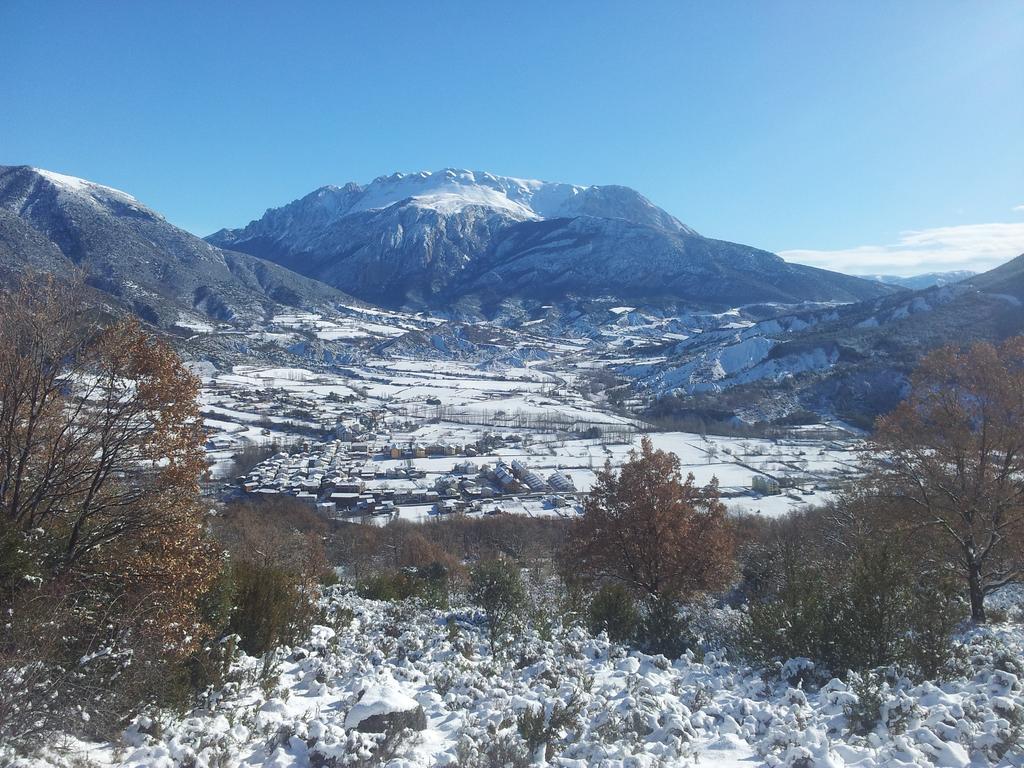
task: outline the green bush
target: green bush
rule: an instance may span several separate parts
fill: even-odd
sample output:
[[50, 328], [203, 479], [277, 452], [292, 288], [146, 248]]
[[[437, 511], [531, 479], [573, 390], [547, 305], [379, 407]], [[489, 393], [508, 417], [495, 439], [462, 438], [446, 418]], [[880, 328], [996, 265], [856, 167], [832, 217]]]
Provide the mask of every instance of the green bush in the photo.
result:
[[407, 599], [416, 595], [416, 584], [410, 576], [400, 571], [385, 571], [362, 579], [357, 585], [356, 590], [359, 596], [366, 599], [391, 602]]
[[743, 635], [742, 646], [745, 655], [757, 662], [804, 657], [819, 660], [831, 655], [831, 629], [834, 625], [835, 598], [830, 584], [815, 567], [805, 563], [787, 562], [781, 572], [778, 586], [759, 596], [749, 609], [749, 622]]
[[583, 701], [579, 691], [575, 689], [567, 702], [556, 701], [551, 708], [550, 713], [546, 713], [546, 707], [542, 706], [536, 708], [528, 707], [516, 715], [517, 732], [526, 744], [527, 753], [535, 759], [541, 746], [545, 747], [544, 761], [551, 761], [554, 757], [557, 748], [567, 732], [575, 728], [583, 709]]
[[931, 678], [950, 660], [953, 649], [949, 638], [962, 612], [953, 587], [931, 574], [918, 575], [899, 550], [876, 541], [860, 548], [847, 562], [817, 562], [782, 553], [783, 563], [775, 583], [752, 601], [742, 645], [746, 656], [756, 662], [805, 657], [815, 660], [835, 674], [861, 672], [895, 664]]
[[650, 598], [642, 607], [637, 634], [639, 646], [646, 653], [663, 655], [671, 659], [676, 659], [683, 655], [687, 650], [696, 646], [696, 642], [691, 633], [678, 601], [666, 598]]
[[234, 608], [228, 630], [240, 637], [239, 646], [250, 655], [262, 655], [281, 643], [292, 643], [312, 625], [315, 609], [313, 598], [304, 591], [302, 578], [287, 570], [274, 566], [266, 566], [240, 561], [234, 564], [232, 571]]
[[220, 685], [229, 668], [237, 647], [237, 638], [228, 631], [234, 607], [234, 597], [233, 568], [225, 565], [211, 588], [199, 598], [198, 605], [200, 614], [205, 624], [212, 629], [212, 637], [184, 660], [181, 666], [178, 695], [175, 705], [180, 706], [188, 705], [195, 694], [203, 692], [210, 686]]
[[906, 731], [915, 718], [920, 717], [920, 711], [913, 699], [902, 692], [891, 688], [889, 682], [876, 673], [868, 672], [863, 675], [851, 674], [851, 691], [856, 697], [855, 701], [846, 705], [844, 711], [850, 732], [865, 737], [882, 725], [889, 734], [900, 734]]
[[931, 578], [926, 576], [914, 585], [909, 610], [909, 621], [910, 635], [907, 640], [908, 658], [921, 676], [927, 679], [935, 679], [953, 660], [957, 650], [949, 639], [967, 611], [958, 586], [952, 579]]
[[636, 635], [640, 621], [640, 615], [632, 594], [619, 584], [607, 584], [598, 591], [591, 602], [589, 612], [589, 629], [594, 635], [604, 631], [612, 641], [625, 643], [631, 641]]
[[406, 568], [381, 572], [368, 577], [360, 581], [357, 586], [357, 592], [362, 598], [392, 602], [415, 598], [420, 599], [432, 607], [447, 608], [449, 601], [449, 587], [450, 575], [448, 570], [442, 563], [434, 563], [420, 568]]
[[487, 615], [489, 644], [493, 653], [496, 649], [500, 639], [521, 623], [527, 606], [527, 597], [518, 566], [504, 559], [482, 561], [470, 573], [469, 599], [471, 603], [483, 609]]
[[46, 556], [49, 542], [31, 539], [28, 534], [23, 533], [15, 526], [0, 518], [0, 601], [11, 598], [17, 590], [30, 585], [41, 583], [45, 574], [43, 563]]

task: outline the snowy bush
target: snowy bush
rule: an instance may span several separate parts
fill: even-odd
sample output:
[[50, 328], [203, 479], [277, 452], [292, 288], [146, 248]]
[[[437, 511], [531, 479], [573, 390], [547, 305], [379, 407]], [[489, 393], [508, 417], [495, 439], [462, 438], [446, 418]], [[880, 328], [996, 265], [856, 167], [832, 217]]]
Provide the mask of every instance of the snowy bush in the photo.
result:
[[[881, 674], [800, 687], [807, 675], [821, 676], [810, 660], [794, 660], [768, 677], [709, 651], [701, 657], [689, 652], [674, 661], [648, 655], [575, 627], [562, 628], [545, 640], [528, 621], [507, 637], [499, 653], [490, 652], [488, 627], [475, 621], [472, 607], [440, 612], [418, 602], [378, 603], [335, 587], [323, 599], [323, 615], [342, 618], [330, 626], [314, 626], [300, 644], [280, 648], [265, 658], [236, 655], [224, 683], [187, 714], [155, 709], [137, 718], [118, 740], [80, 745], [101, 765], [214, 768], [303, 765], [321, 768], [384, 765], [394, 768], [526, 766], [544, 761], [563, 767], [689, 765], [843, 766], [870, 768], [897, 765], [1021, 765], [1024, 698], [1020, 668], [1024, 634], [1020, 627], [974, 630], [962, 638], [966, 673], [938, 684]], [[381, 702], [401, 702], [387, 711], [422, 712], [422, 732], [412, 720], [385, 732], [363, 732], [358, 727]], [[55, 743], [20, 768], [71, 767], [72, 756], [58, 753]]]

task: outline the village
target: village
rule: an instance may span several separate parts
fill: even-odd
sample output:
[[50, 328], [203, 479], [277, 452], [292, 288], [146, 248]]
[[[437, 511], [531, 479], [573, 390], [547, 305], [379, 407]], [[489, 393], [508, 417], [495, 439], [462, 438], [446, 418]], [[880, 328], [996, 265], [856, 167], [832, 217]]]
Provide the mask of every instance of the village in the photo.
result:
[[[395, 519], [425, 521], [452, 515], [518, 514], [532, 516], [573, 516], [580, 512], [582, 500], [607, 462], [617, 468], [647, 433], [656, 447], [678, 455], [684, 477], [692, 473], [699, 484], [715, 481], [729, 510], [774, 517], [828, 501], [837, 487], [857, 473], [856, 438], [829, 430], [796, 430], [786, 438], [729, 437], [690, 433], [653, 431], [638, 420], [618, 414], [574, 385], [582, 374], [564, 366], [505, 368], [499, 374], [456, 363], [381, 362], [369, 360], [334, 371], [252, 366], [203, 373], [203, 415], [208, 430], [209, 492], [255, 499], [288, 496], [308, 504], [325, 518], [382, 524]], [[251, 463], [238, 460], [248, 452], [254, 453]]]
[[[553, 436], [487, 432], [465, 442], [437, 439], [428, 442], [416, 440], [418, 431], [438, 432], [444, 425], [434, 425], [387, 439], [372, 433], [355, 440], [339, 438], [317, 443], [301, 443], [265, 459], [226, 487], [253, 500], [288, 496], [312, 506], [324, 519], [384, 523], [394, 519], [424, 521], [450, 515], [516, 514], [572, 517], [580, 512], [583, 496], [591, 488], [604, 461], [616, 466], [638, 445], [639, 435], [613, 442], [595, 438], [557, 439]], [[811, 439], [774, 440], [741, 440], [703, 437], [687, 433], [651, 433], [654, 445], [679, 455], [684, 474], [694, 474], [698, 483], [717, 482], [723, 499], [730, 510], [776, 516], [804, 506], [826, 502], [837, 487], [857, 474], [851, 446], [836, 442], [823, 446]]]
[[291, 454], [283, 452], [272, 457], [238, 480], [244, 493], [259, 497], [288, 495], [311, 505], [326, 518], [396, 518], [403, 508], [426, 508], [430, 515], [472, 513], [501, 514], [501, 499], [520, 501], [525, 498], [563, 514], [575, 513], [578, 492], [571, 477], [556, 470], [544, 476], [519, 460], [474, 461], [484, 452], [520, 442], [486, 434], [480, 441], [465, 446], [443, 441], [429, 444], [378, 444], [337, 440], [321, 443]]

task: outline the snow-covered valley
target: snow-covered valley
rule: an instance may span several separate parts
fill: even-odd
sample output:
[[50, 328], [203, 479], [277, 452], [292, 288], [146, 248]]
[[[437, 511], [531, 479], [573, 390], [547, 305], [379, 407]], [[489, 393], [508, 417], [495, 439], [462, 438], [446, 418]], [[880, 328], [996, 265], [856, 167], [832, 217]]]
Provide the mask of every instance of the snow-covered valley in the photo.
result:
[[[545, 476], [555, 471], [571, 479], [575, 492], [586, 492], [607, 460], [617, 467], [638, 444], [641, 433], [650, 433], [656, 447], [672, 451], [701, 485], [716, 478], [732, 510], [774, 516], [829, 500], [832, 490], [857, 472], [857, 435], [840, 424], [813, 424], [776, 431], [773, 437], [727, 437], [653, 427], [642, 415], [644, 378], [634, 379], [640, 361], [629, 351], [640, 344], [677, 339], [684, 324], [705, 343], [689, 365], [691, 371], [708, 369], [711, 353], [717, 378], [746, 368], [772, 346], [761, 337], [741, 338], [755, 326], [738, 311], [722, 315], [658, 320], [618, 306], [597, 339], [579, 334], [553, 336], [480, 325], [475, 340], [457, 344], [437, 332], [445, 323], [437, 318], [360, 310], [358, 316], [279, 315], [269, 327], [246, 336], [247, 349], [260, 344], [268, 364], [222, 362], [193, 364], [205, 383], [202, 399], [213, 478], [237, 490], [234, 456], [250, 447], [280, 454], [246, 478], [247, 493], [298, 495], [313, 503], [327, 500], [334, 486], [360, 483], [360, 492], [395, 501], [376, 522], [392, 519], [427, 519], [435, 513], [436, 492], [467, 475], [486, 474], [491, 464], [520, 462]], [[481, 476], [482, 495], [466, 497], [468, 514], [509, 511], [533, 515], [572, 514], [578, 498], [565, 497], [566, 505], [546, 494], [501, 493]], [[218, 333], [196, 330], [188, 343], [200, 348]], [[754, 487], [757, 475], [779, 485], [769, 496]], [[318, 358], [310, 353], [310, 337], [325, 344]], [[337, 513], [350, 518], [355, 511], [338, 509]], [[714, 335], [724, 341], [712, 347]], [[342, 330], [349, 324], [360, 332]]]

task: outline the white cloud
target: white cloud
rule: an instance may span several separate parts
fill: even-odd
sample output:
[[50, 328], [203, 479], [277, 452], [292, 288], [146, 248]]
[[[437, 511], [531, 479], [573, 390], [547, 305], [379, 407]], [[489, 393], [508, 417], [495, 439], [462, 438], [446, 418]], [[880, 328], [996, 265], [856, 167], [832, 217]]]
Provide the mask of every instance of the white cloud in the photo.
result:
[[1017, 212], [1024, 213], [1024, 204], [1020, 205], [1018, 205], [1013, 207], [1012, 211]]
[[985, 271], [1024, 253], [1024, 223], [991, 223], [943, 227], [903, 232], [896, 243], [884, 245], [868, 245], [836, 250], [797, 249], [780, 252], [780, 256], [789, 261], [855, 274], [880, 274], [911, 275], [936, 271], [962, 270]]

